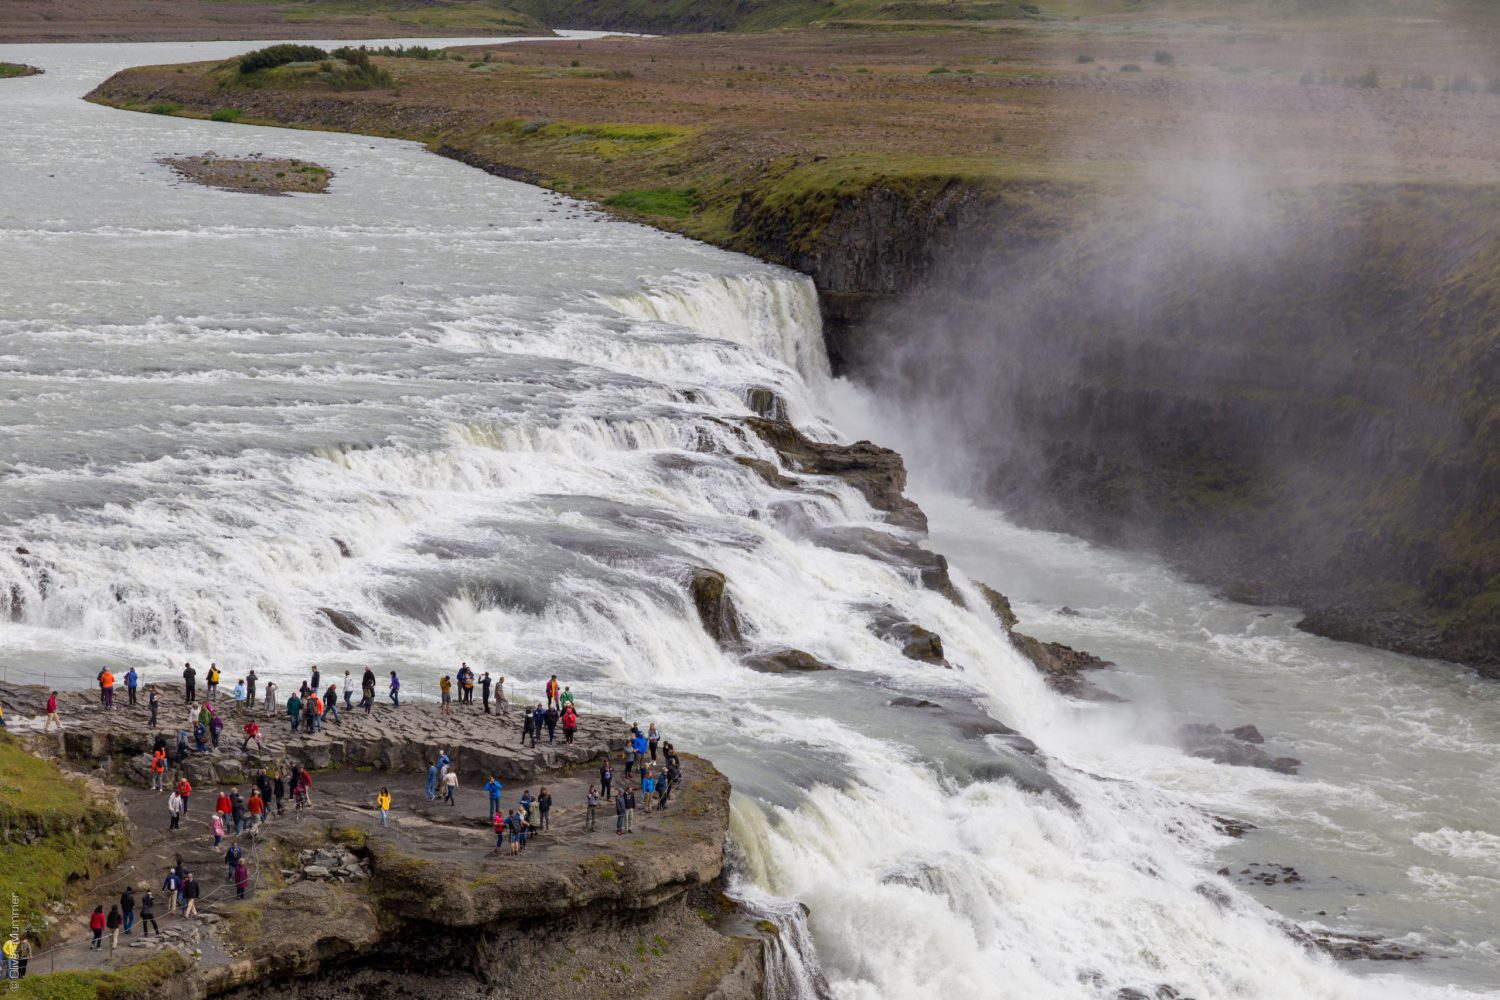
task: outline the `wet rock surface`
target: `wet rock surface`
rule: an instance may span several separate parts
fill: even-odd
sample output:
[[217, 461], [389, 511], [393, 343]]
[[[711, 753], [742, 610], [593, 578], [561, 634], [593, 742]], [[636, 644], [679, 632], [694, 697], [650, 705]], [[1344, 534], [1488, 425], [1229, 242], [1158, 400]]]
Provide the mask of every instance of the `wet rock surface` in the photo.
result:
[[1264, 741], [1258, 730], [1251, 726], [1243, 726], [1227, 732], [1212, 724], [1191, 724], [1181, 727], [1178, 734], [1181, 746], [1190, 755], [1233, 766], [1255, 767], [1286, 774], [1297, 774], [1301, 765], [1300, 759], [1287, 756], [1275, 757], [1260, 749], [1257, 744]]
[[691, 597], [699, 619], [705, 630], [719, 645], [728, 647], [740, 644], [742, 640], [740, 620], [733, 601], [726, 591], [727, 581], [723, 573], [709, 568], [699, 567], [692, 570], [689, 586]]
[[759, 672], [776, 674], [785, 673], [812, 672], [836, 669], [833, 665], [825, 662], [805, 651], [793, 648], [781, 648], [757, 653], [744, 657], [741, 662], [751, 669]]
[[941, 666], [949, 669], [953, 666], [945, 659], [941, 637], [935, 632], [905, 618], [897, 609], [887, 606], [872, 608], [874, 614], [869, 626], [872, 633], [883, 640], [899, 647], [903, 656], [917, 661]]

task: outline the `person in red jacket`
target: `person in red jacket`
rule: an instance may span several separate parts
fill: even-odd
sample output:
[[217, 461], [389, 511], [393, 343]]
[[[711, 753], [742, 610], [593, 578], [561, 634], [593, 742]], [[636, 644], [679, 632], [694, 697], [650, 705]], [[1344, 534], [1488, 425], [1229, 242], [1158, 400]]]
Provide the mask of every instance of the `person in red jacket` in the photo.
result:
[[233, 812], [233, 804], [227, 792], [221, 790], [216, 802], [215, 811], [227, 817]]
[[252, 720], [246, 722], [243, 727], [244, 739], [242, 743], [242, 751], [247, 751], [249, 742], [253, 740], [256, 742], [258, 750], [263, 750], [264, 748], [261, 738], [258, 723]]
[[565, 743], [569, 744], [573, 743], [578, 722], [577, 715], [572, 704], [570, 702], [564, 709], [561, 720], [565, 737]]
[[253, 829], [263, 821], [265, 809], [265, 805], [258, 789], [252, 788], [252, 793], [246, 805], [250, 818], [250, 829]]
[[92, 932], [91, 950], [100, 950], [102, 946], [102, 938], [106, 923], [106, 917], [102, 905], [96, 907], [91, 916], [89, 925]]
[[556, 675], [552, 675], [545, 687], [548, 708], [556, 707], [560, 694], [560, 686], [558, 681]]
[[192, 789], [191, 784], [185, 776], [177, 782], [176, 789], [181, 799], [181, 813], [185, 816], [188, 811], [189, 800]]

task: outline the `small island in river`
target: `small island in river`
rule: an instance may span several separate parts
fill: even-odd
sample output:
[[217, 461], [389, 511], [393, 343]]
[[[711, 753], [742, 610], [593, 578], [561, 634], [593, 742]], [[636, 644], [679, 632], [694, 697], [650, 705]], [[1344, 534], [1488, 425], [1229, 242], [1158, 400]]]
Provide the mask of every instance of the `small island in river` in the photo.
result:
[[302, 160], [266, 158], [258, 154], [235, 158], [208, 152], [201, 155], [164, 157], [159, 162], [169, 167], [182, 179], [193, 183], [230, 191], [278, 196], [293, 193], [325, 193], [333, 174], [328, 168]]

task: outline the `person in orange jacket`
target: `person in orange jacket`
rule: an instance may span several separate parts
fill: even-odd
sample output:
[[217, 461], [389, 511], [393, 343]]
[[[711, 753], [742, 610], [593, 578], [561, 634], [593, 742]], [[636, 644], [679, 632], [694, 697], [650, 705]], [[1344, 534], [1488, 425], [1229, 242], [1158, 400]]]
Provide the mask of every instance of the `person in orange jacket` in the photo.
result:
[[107, 667], [102, 669], [99, 677], [101, 688], [104, 707], [111, 710], [113, 706], [113, 700], [115, 679], [113, 675]]
[[158, 749], [153, 752], [151, 767], [153, 791], [160, 792], [162, 788], [167, 756], [165, 749]]

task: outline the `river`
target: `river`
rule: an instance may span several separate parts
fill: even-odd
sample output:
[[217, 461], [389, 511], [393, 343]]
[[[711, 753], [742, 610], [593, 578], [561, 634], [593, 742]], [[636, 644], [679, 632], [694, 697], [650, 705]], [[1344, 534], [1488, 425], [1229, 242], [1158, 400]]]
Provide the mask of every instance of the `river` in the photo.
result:
[[[543, 190], [499, 180], [399, 141], [168, 118], [95, 107], [78, 98], [121, 66], [228, 57], [253, 43], [0, 46], [0, 59], [42, 64], [46, 75], [0, 83], [0, 659], [6, 679], [86, 686], [102, 661], [171, 684], [183, 658], [290, 681], [315, 662], [328, 674], [400, 668], [415, 693], [466, 658], [534, 693], [555, 672], [591, 707], [658, 722], [677, 743], [711, 757], [733, 780], [737, 893], [785, 922], [779, 974], [786, 996], [1104, 998], [1166, 984], [1192, 997], [1276, 1000], [1494, 996], [1500, 965], [1500, 710], [1493, 688], [1462, 669], [1333, 643], [1294, 631], [1295, 613], [1228, 604], [1151, 560], [1016, 526], [946, 489], [941, 440], [829, 375], [811, 283], [778, 268], [599, 215]], [[1011, 594], [1027, 629], [1118, 661], [1098, 682], [1130, 699], [1121, 705], [1077, 704], [1050, 693], [987, 610], [965, 611], [893, 566], [814, 545], [811, 528], [881, 523], [859, 493], [840, 482], [788, 493], [734, 460], [777, 456], [734, 427], [754, 386], [773, 387], [800, 428], [823, 441], [870, 436], [909, 455], [914, 488], [969, 607], [984, 609], [975, 580]], [[209, 150], [313, 159], [336, 172], [329, 195], [268, 198], [178, 184], [158, 157]], [[801, 647], [842, 669], [803, 677], [751, 673], [699, 628], [683, 589], [691, 566], [723, 570], [755, 645]], [[1252, 723], [1305, 766], [1296, 778], [1193, 760], [1170, 744], [1183, 722]], [[1391, 937], [1429, 952], [1426, 961], [1360, 968], [1307, 953], [1275, 925], [1279, 919]], [[890, 700], [903, 695], [982, 707], [1041, 746], [1044, 768], [997, 737], [977, 739]], [[884, 603], [941, 633], [954, 671], [908, 661], [866, 627]], [[1251, 891], [1232, 876], [1251, 862], [1295, 865], [1305, 881]], [[1243, 841], [1217, 834], [1208, 811], [1256, 823]], [[336, 630], [323, 607], [355, 617], [360, 638]]]

